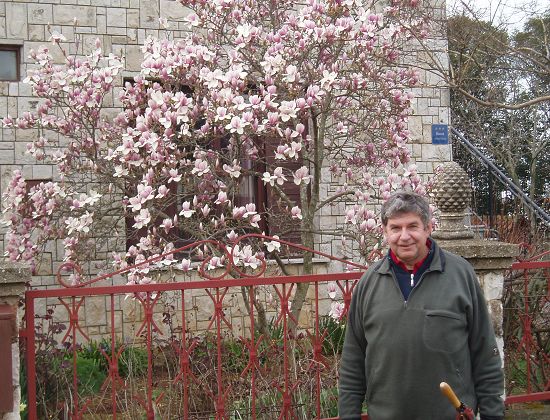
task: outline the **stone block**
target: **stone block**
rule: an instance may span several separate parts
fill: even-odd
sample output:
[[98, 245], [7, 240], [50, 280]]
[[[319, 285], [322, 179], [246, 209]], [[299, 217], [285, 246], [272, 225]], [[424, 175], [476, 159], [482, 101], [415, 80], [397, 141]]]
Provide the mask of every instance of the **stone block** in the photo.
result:
[[110, 7], [112, 8], [107, 8], [107, 26], [118, 27], [126, 27], [126, 17], [127, 13], [126, 9], [120, 8], [114, 8]]
[[28, 4], [28, 20], [29, 24], [47, 24], [53, 22], [53, 6], [50, 4], [34, 4], [30, 3], [32, 4]]
[[140, 16], [140, 27], [145, 28], [159, 28], [159, 21], [160, 13], [159, 2], [155, 1], [145, 0], [140, 0], [139, 4]]
[[83, 34], [81, 37], [82, 46], [83, 50], [87, 52], [88, 53], [94, 50], [95, 50], [95, 47], [96, 41], [98, 38], [103, 46], [103, 37], [102, 35], [94, 34]]
[[[0, 96], [0, 116], [6, 116], [8, 113], [8, 98], [4, 96]], [[8, 83], [7, 82], [4, 82], [0, 83], [0, 95], [6, 95], [7, 93], [8, 87]], [[7, 132], [7, 129], [4, 129], [0, 127], [2, 130]]]
[[63, 25], [73, 25], [75, 16], [76, 17], [78, 26], [96, 26], [96, 8], [91, 6], [58, 5], [53, 5], [53, 23]]
[[422, 144], [422, 160], [426, 161], [430, 161], [445, 162], [451, 160], [451, 151], [449, 145], [442, 145]]
[[33, 179], [52, 179], [53, 169], [54, 168], [50, 165], [33, 165], [32, 171], [33, 175]]
[[434, 88], [430, 87], [422, 87], [420, 90], [420, 92], [414, 96], [418, 96], [430, 98], [436, 97], [439, 95], [437, 94], [436, 96], [436, 91]]
[[1, 16], [3, 17], [0, 17], [0, 38], [4, 39], [7, 38], [6, 31], [6, 20], [5, 16]]
[[138, 44], [144, 44], [144, 43], [146, 39], [146, 34], [145, 30], [140, 28], [140, 29], [137, 30], [138, 38]]
[[429, 115], [428, 110], [428, 100], [429, 99], [420, 97], [421, 98], [417, 98], [417, 104], [415, 108], [415, 114], [420, 115]]
[[450, 90], [446, 88], [441, 88], [440, 90], [439, 88], [439, 93], [441, 100], [441, 106], [444, 107], [449, 107], [450, 105]]
[[26, 152], [27, 150], [26, 143], [20, 142], [16, 142], [14, 152], [14, 158], [13, 162], [2, 162], [2, 157], [0, 157], [0, 163], [9, 163], [24, 164], [26, 163], [31, 164], [35, 162], [35, 159]]
[[136, 29], [140, 26], [139, 25], [140, 14], [138, 9], [128, 9], [126, 13], [127, 17], [127, 27]]
[[160, 12], [159, 16], [166, 18], [170, 21], [180, 21], [184, 19], [190, 12], [190, 10], [182, 5], [180, 2], [175, 2], [171, 0], [160, 0]]
[[138, 37], [137, 33], [138, 33], [137, 29], [131, 28], [127, 28], [127, 42], [130, 44], [136, 43], [138, 39]]
[[119, 311], [115, 311], [114, 318], [114, 322], [115, 332], [121, 334], [123, 331], [122, 313]]
[[103, 9], [104, 9], [107, 7], [116, 7], [113, 3], [113, 1], [111, 0], [94, 0], [94, 5]]
[[141, 63], [143, 58], [143, 54], [139, 45], [127, 45], [126, 48], [126, 71], [134, 71], [139, 72], [141, 68]]
[[38, 264], [36, 270], [36, 275], [48, 276], [53, 274], [52, 265], [52, 254], [47, 252], [41, 254], [39, 263]]
[[14, 149], [10, 150], [3, 150], [0, 154], [0, 163], [1, 165], [6, 164], [13, 164], [15, 160], [15, 153]]
[[8, 87], [8, 95], [11, 96], [19, 96], [19, 82], [9, 82]]
[[125, 323], [140, 323], [143, 318], [143, 308], [141, 303], [136, 299], [131, 296], [121, 296], [121, 300], [120, 303]]
[[110, 40], [113, 45], [119, 44], [123, 45], [127, 43], [128, 41], [128, 40], [127, 36], [125, 36], [113, 35]]
[[449, 124], [450, 122], [450, 109], [446, 107], [441, 107], [438, 109], [439, 115], [439, 122], [443, 124]]
[[488, 302], [488, 308], [491, 319], [495, 333], [496, 337], [503, 337], [503, 328], [502, 324], [503, 318], [503, 313], [502, 302], [499, 300], [492, 300]]
[[45, 39], [45, 26], [43, 25], [29, 25], [28, 28], [28, 34], [29, 40], [34, 41], [41, 41]]
[[9, 262], [2, 262], [0, 265], [0, 304], [6, 303], [7, 304], [15, 304], [25, 291], [26, 283], [31, 281], [31, 272], [29, 267], [24, 264]]
[[160, 31], [157, 29], [145, 29], [145, 39], [149, 37], [159, 38], [160, 34]]
[[422, 121], [421, 117], [417, 116], [413, 116], [409, 118], [409, 120], [408, 127], [411, 134], [412, 139], [415, 140], [419, 139], [423, 137], [422, 122]]
[[120, 36], [125, 35], [127, 30], [126, 27], [119, 27], [111, 26], [107, 26], [107, 34], [112, 35]]
[[19, 40], [27, 39], [27, 32], [28, 28], [27, 19], [27, 4], [7, 3], [6, 6], [6, 37], [10, 39], [21, 39]]
[[202, 322], [207, 321], [207, 324], [211, 319], [214, 312], [214, 303], [209, 296], [199, 296], [194, 299], [194, 307], [196, 315], [197, 321]]

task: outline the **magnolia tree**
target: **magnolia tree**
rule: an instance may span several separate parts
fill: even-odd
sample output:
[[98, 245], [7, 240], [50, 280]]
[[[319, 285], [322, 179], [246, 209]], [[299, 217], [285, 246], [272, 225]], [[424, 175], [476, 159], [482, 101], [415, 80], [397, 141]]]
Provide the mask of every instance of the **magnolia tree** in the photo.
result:
[[[186, 19], [189, 29], [185, 37], [175, 40], [168, 27], [163, 38], [146, 40], [141, 72], [119, 92], [120, 113], [112, 119], [103, 111], [120, 83], [123, 59], [104, 52], [99, 43], [89, 56], [65, 56], [65, 63], [56, 66], [47, 47], [30, 53], [38, 65], [25, 80], [42, 101], [36, 112], [4, 119], [4, 126], [37, 130], [36, 140], [28, 145], [28, 152], [38, 160], [56, 165], [57, 179], [29, 188], [20, 171], [15, 173], [4, 196], [4, 219], [8, 225], [6, 252], [10, 259], [35, 263], [46, 243], [62, 240], [65, 261], [86, 262], [98, 251], [119, 248], [110, 261], [117, 269], [171, 251], [182, 243], [180, 239], [227, 241], [237, 265], [255, 267], [268, 251], [276, 255], [280, 248], [275, 240], [262, 249], [232, 244], [237, 235], [275, 229], [271, 222], [283, 213], [296, 222], [288, 228], [299, 233], [302, 246], [314, 248], [316, 234], [323, 233], [353, 240], [355, 250], [366, 260], [381, 239], [381, 227], [373, 206], [397, 188], [425, 192], [409, 154], [407, 120], [412, 110], [409, 89], [418, 83], [418, 73], [403, 64], [402, 51], [411, 51], [413, 39], [425, 36], [427, 22], [420, 12], [419, 0], [367, 1], [345, 0], [296, 2], [287, 0], [267, 1], [231, 0], [180, 0], [190, 11]], [[340, 222], [331, 227], [318, 226], [318, 216], [325, 207], [338, 205], [343, 210]], [[270, 205], [262, 206], [254, 196], [242, 192], [258, 179], [272, 199]], [[127, 274], [130, 283], [152, 282], [150, 266], [145, 265]], [[157, 263], [188, 271], [191, 261], [169, 255]], [[223, 265], [228, 257], [201, 247], [202, 256], [209, 255], [209, 268]], [[292, 307], [295, 314], [300, 310], [308, 285], [297, 288]], [[304, 272], [312, 273], [312, 254], [304, 253]], [[58, 45], [64, 36], [54, 33], [51, 41]], [[132, 246], [125, 250], [127, 235], [133, 236]], [[339, 188], [321, 188], [332, 180]]]

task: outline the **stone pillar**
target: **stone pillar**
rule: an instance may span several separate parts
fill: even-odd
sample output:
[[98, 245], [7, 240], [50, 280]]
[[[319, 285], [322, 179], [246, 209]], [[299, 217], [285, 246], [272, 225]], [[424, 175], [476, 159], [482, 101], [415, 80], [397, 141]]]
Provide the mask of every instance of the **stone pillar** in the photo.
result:
[[434, 201], [440, 211], [440, 224], [432, 235], [438, 242], [442, 248], [459, 255], [466, 259], [474, 268], [485, 296], [493, 324], [501, 356], [503, 358], [503, 311], [501, 298], [503, 292], [505, 271], [510, 268], [514, 257], [520, 253], [518, 245], [489, 240], [477, 239], [469, 227], [465, 226], [464, 222], [472, 191], [468, 176], [456, 162], [448, 162], [441, 165], [441, 170], [436, 176], [434, 182]]
[[[19, 264], [0, 262], [0, 346], [2, 350], [0, 357], [0, 397], [0, 420], [13, 420], [20, 419], [20, 412], [21, 392], [19, 380], [20, 361], [19, 356], [18, 329], [22, 316], [22, 311], [18, 310], [18, 303], [24, 292], [27, 284], [31, 279], [31, 273], [30, 269]], [[11, 358], [7, 356], [11, 352]]]

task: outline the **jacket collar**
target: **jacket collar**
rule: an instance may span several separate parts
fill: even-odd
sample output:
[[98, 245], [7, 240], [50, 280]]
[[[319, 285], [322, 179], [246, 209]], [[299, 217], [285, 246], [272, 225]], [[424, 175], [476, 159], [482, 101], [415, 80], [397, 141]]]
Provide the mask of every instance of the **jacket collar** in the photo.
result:
[[[434, 239], [430, 237], [430, 239], [434, 244], [434, 255], [432, 261], [430, 265], [426, 271], [437, 271], [444, 272], [445, 268], [445, 256], [443, 251]], [[382, 274], [391, 274], [391, 267], [389, 253], [384, 258], [374, 270]]]

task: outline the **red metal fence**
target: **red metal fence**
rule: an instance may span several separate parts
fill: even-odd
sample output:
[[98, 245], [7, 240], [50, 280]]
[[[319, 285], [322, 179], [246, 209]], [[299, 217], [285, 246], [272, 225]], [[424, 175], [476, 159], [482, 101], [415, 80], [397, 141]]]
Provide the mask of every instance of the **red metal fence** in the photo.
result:
[[[232, 252], [216, 244], [225, 257], [224, 265], [215, 277], [206, 270], [210, 256], [198, 264], [199, 280], [153, 284], [102, 286], [96, 283], [130, 271], [136, 266], [60, 289], [31, 290], [26, 293], [26, 345], [28, 416], [29, 420], [64, 414], [73, 419], [100, 418], [132, 418], [231, 419], [250, 418], [309, 419], [335, 416], [337, 396], [337, 362], [343, 339], [343, 324], [338, 318], [349, 304], [353, 288], [361, 275], [359, 271], [325, 274], [263, 277], [266, 261], [252, 274], [233, 263]], [[104, 295], [107, 324], [102, 332], [108, 339], [99, 343], [89, 340], [92, 332], [86, 325], [85, 309], [89, 300]], [[140, 322], [131, 335], [121, 327], [120, 310], [123, 299], [134, 301], [140, 312]], [[296, 319], [291, 307], [297, 288], [304, 283], [310, 284], [300, 319]], [[188, 326], [200, 311], [210, 311], [209, 320], [199, 333]], [[198, 243], [173, 251], [175, 255], [206, 243]], [[149, 266], [161, 257], [139, 264]], [[342, 260], [345, 266], [365, 268]], [[259, 329], [261, 319], [268, 321]], [[326, 258], [337, 259], [315, 251]], [[59, 276], [62, 285], [68, 283]]]
[[524, 261], [520, 261], [513, 264], [505, 287], [504, 306], [505, 366], [507, 379], [506, 404], [534, 401], [550, 400], [550, 259], [550, 251]]
[[[355, 285], [362, 273], [358, 271], [309, 275], [265, 276], [267, 261], [261, 258], [257, 270], [246, 271], [234, 261], [232, 252], [219, 244], [206, 241], [174, 250], [173, 255], [184, 255], [189, 250], [207, 245], [217, 249], [222, 258], [217, 271], [208, 271], [212, 256], [204, 256], [196, 263], [195, 280], [139, 285], [105, 285], [101, 283], [141, 267], [152, 268], [163, 256], [87, 281], [80, 281], [70, 287], [59, 273], [59, 281], [66, 287], [47, 290], [31, 290], [26, 293], [26, 330], [23, 334], [28, 377], [22, 381], [30, 420], [65, 415], [73, 419], [110, 418], [231, 419], [292, 419], [328, 418], [337, 415], [337, 367], [345, 330], [339, 317], [345, 314]], [[547, 253], [513, 265], [504, 296], [505, 367], [507, 376], [507, 404], [550, 399], [550, 263]], [[87, 304], [101, 297], [105, 302], [105, 327], [94, 332], [86, 319]], [[299, 284], [310, 284], [299, 319], [294, 315], [292, 306]], [[135, 329], [124, 329], [124, 318], [128, 316], [122, 302], [132, 302], [137, 314]], [[350, 262], [312, 251], [326, 258], [340, 261], [344, 267], [366, 268]], [[254, 235], [246, 236], [263, 241], [275, 239]], [[90, 339], [94, 335], [107, 337], [102, 342]], [[200, 320], [197, 313], [208, 314], [207, 320]]]

